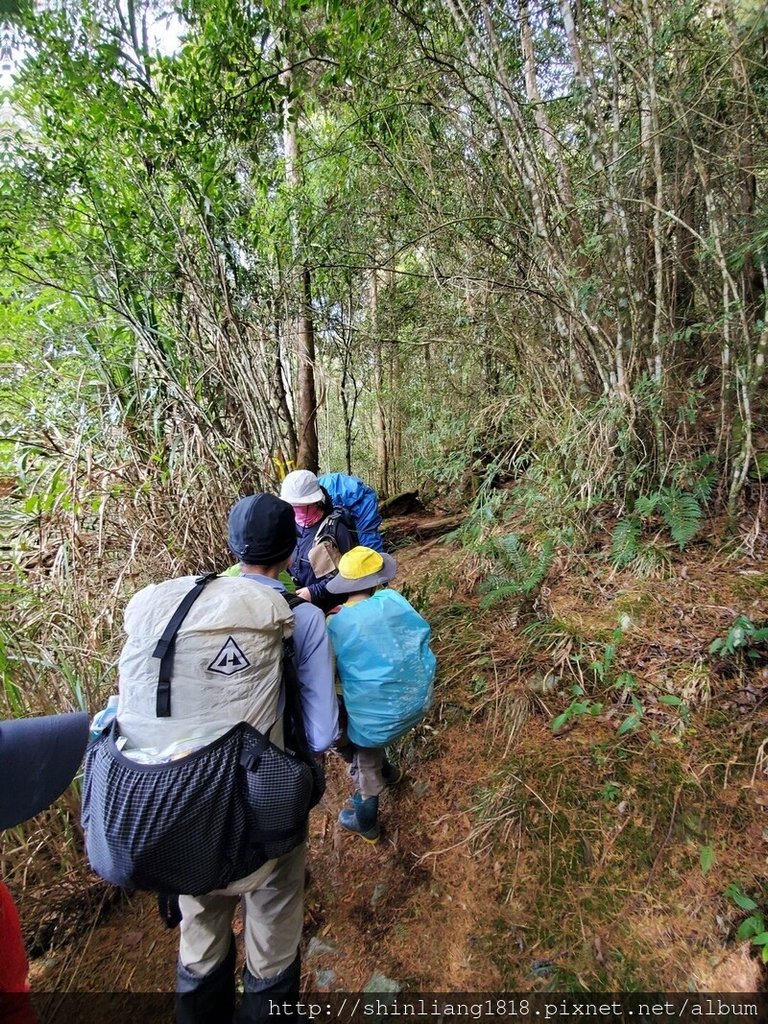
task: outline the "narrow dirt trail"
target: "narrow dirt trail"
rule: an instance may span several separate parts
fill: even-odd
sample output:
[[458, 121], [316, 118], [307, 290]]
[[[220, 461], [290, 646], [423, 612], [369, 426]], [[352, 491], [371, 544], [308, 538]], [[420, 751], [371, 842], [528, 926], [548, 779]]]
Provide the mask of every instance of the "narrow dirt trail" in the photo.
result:
[[[339, 829], [335, 818], [351, 789], [342, 761], [329, 756], [327, 796], [311, 814], [302, 984], [305, 992], [360, 991], [378, 974], [407, 992], [660, 991], [760, 992], [765, 978], [756, 950], [736, 935], [747, 913], [722, 894], [736, 883], [768, 914], [766, 737], [768, 733], [768, 659], [762, 655], [749, 664], [707, 657], [711, 640], [725, 634], [739, 612], [761, 622], [768, 614], [768, 575], [755, 557], [724, 555], [714, 544], [680, 557], [665, 577], [641, 581], [609, 571], [592, 555], [553, 568], [533, 631], [505, 604], [482, 611], [475, 586], [488, 567], [427, 536], [398, 550], [397, 586], [418, 606], [428, 606], [440, 668], [435, 703], [427, 722], [402, 742], [401, 757], [408, 779], [382, 798], [383, 840], [372, 847]], [[32, 983], [36, 991], [170, 992], [174, 986], [177, 935], [161, 925], [152, 896], [135, 893], [95, 917], [92, 905], [76, 938], [32, 963]], [[587, 682], [592, 709], [553, 734], [551, 723], [572, 701], [573, 687], [616, 640], [616, 621], [625, 622], [612, 669], [623, 684]], [[641, 728], [624, 736], [619, 727], [633, 709], [631, 696], [641, 705]], [[531, 689], [531, 683], [555, 672], [560, 678], [556, 690]], [[663, 695], [680, 695], [676, 705], [661, 703]]]
[[[408, 776], [381, 800], [382, 840], [374, 847], [340, 830], [335, 817], [352, 789], [341, 761], [330, 754], [327, 760], [328, 787], [322, 802], [311, 814], [306, 903], [304, 986], [308, 991], [357, 991], [376, 973], [394, 979], [402, 986], [431, 990], [492, 990], [500, 979], [478, 948], [477, 937], [481, 927], [474, 908], [496, 900], [496, 884], [462, 844], [470, 824], [461, 808], [462, 796], [483, 777], [484, 767], [478, 762], [471, 730], [449, 736], [443, 723], [440, 697], [434, 712], [438, 719], [406, 745], [404, 765]], [[31, 978], [34, 991], [124, 992], [169, 992], [175, 985], [177, 934], [162, 925], [151, 894], [125, 894], [68, 944], [31, 962]], [[427, 542], [425, 552], [417, 545], [400, 548], [398, 584], [430, 589], [430, 566], [441, 565], [442, 553]]]

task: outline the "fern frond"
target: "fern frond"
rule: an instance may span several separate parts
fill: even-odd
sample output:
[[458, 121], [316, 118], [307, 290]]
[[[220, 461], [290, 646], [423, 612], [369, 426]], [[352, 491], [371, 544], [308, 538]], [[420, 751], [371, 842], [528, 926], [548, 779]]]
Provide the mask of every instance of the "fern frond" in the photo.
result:
[[665, 522], [669, 528], [672, 537], [682, 550], [697, 532], [699, 528], [702, 515], [702, 511], [698, 501], [692, 494], [682, 492], [675, 488], [669, 488], [664, 495], [661, 509]]
[[554, 542], [551, 538], [547, 538], [542, 546], [537, 559], [536, 565], [527, 585], [527, 590], [531, 590], [538, 586], [543, 581], [550, 569], [554, 558], [555, 547]]
[[631, 563], [638, 553], [638, 543], [641, 531], [639, 519], [633, 516], [628, 516], [617, 524], [612, 534], [610, 559], [612, 564], [615, 568], [622, 568]]
[[504, 536], [495, 538], [495, 555], [504, 566], [509, 570], [511, 575], [524, 576], [530, 571], [531, 561], [528, 551], [518, 535], [512, 533]]
[[515, 581], [509, 581], [501, 585], [486, 593], [480, 602], [480, 609], [485, 610], [509, 598], [516, 598], [520, 597], [522, 591], [520, 585]]
[[[493, 551], [502, 571], [488, 576], [478, 587], [479, 592], [486, 595], [480, 606], [486, 608], [507, 596], [528, 594], [540, 585], [550, 568], [554, 557], [555, 546], [551, 538], [547, 539], [536, 556], [532, 555], [517, 535], [511, 534], [501, 538], [493, 538]], [[496, 597], [497, 593], [503, 596]]]
[[649, 495], [639, 497], [635, 502], [634, 508], [634, 512], [643, 518], [649, 518], [656, 510], [661, 500], [661, 496], [659, 492], [655, 492]]
[[513, 582], [507, 575], [496, 573], [489, 575], [478, 584], [478, 592], [481, 594], [487, 594], [506, 586]]
[[715, 472], [709, 472], [697, 480], [691, 490], [694, 497], [700, 505], [705, 504], [711, 496], [715, 481]]

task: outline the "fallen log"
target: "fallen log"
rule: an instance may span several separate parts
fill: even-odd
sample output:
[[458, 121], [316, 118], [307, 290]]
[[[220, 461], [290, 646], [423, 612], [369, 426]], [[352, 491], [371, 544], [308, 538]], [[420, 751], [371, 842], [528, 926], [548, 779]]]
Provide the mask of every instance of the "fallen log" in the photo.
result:
[[383, 518], [390, 518], [395, 516], [399, 516], [424, 510], [424, 506], [419, 497], [419, 491], [409, 491], [395, 495], [383, 501], [379, 502], [379, 511]]
[[403, 517], [393, 518], [384, 523], [382, 532], [388, 545], [396, 544], [400, 546], [408, 542], [419, 543], [434, 538], [439, 538], [455, 529], [467, 518], [463, 514], [451, 516], [420, 518]]

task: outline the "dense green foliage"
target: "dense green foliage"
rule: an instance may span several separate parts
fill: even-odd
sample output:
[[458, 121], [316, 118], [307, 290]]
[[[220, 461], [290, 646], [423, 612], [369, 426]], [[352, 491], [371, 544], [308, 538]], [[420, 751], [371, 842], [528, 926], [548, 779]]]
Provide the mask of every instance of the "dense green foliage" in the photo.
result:
[[[408, 486], [476, 508], [462, 536], [490, 558], [486, 603], [514, 594], [534, 599], [558, 549], [578, 544], [587, 523], [613, 530], [611, 562], [646, 576], [663, 574], [673, 551], [697, 538], [710, 511], [725, 507], [734, 521], [750, 479], [763, 475], [768, 238], [765, 196], [768, 26], [761, 7], [746, 2], [614, 5], [354, 2], [195, 0], [166, 10], [150, 0], [66, 2], [45, 9], [25, 7], [8, 36], [15, 78], [6, 112], [1, 218], [3, 361], [10, 372], [3, 398], [5, 503], [24, 551], [70, 568], [88, 551], [130, 561], [137, 550], [160, 551], [169, 570], [226, 559], [220, 527], [233, 494], [274, 484], [297, 463], [360, 472], [387, 494]], [[533, 534], [516, 540], [521, 521]], [[500, 522], [508, 540], [492, 538]]]
[[[112, 686], [125, 597], [150, 579], [229, 565], [222, 526], [235, 495], [272, 487], [296, 464], [358, 472], [387, 495], [415, 487], [438, 508], [468, 512], [452, 537], [464, 549], [435, 576], [411, 574], [403, 588], [432, 622], [441, 646], [441, 726], [465, 712], [482, 759], [473, 833], [512, 893], [530, 903], [529, 951], [568, 949], [578, 964], [582, 934], [626, 921], [629, 896], [643, 946], [658, 953], [647, 923], [669, 891], [650, 884], [681, 804], [718, 800], [725, 825], [697, 831], [692, 846], [702, 876], [732, 869], [751, 839], [726, 788], [730, 768], [766, 762], [724, 729], [734, 709], [708, 708], [718, 672], [737, 680], [764, 663], [768, 632], [759, 610], [764, 576], [726, 596], [702, 572], [687, 590], [682, 582], [716, 514], [764, 508], [768, 326], [768, 16], [759, 0], [557, 0], [168, 0], [21, 0], [3, 41], [15, 78], [0, 109], [0, 343], [3, 361], [0, 525], [10, 533], [10, 614], [0, 628], [0, 712], [13, 715], [99, 706]], [[753, 875], [725, 893], [744, 917], [738, 936], [765, 949], [765, 911], [752, 900]], [[583, 977], [597, 986], [658, 977], [601, 954]], [[513, 820], [543, 858], [537, 869], [506, 865]], [[546, 717], [545, 738], [533, 731], [523, 778], [509, 758], [535, 707]], [[436, 785], [420, 805], [425, 842], [437, 842]], [[566, 736], [579, 728], [591, 738], [564, 770]], [[425, 759], [451, 750], [444, 731], [420, 748]], [[742, 531], [744, 551], [755, 554], [760, 514]], [[590, 843], [610, 832], [594, 881]], [[59, 844], [79, 863], [68, 818]], [[672, 741], [699, 737], [698, 761]], [[695, 608], [709, 609], [694, 635], [688, 620]], [[457, 786], [450, 782], [446, 820], [454, 815]], [[498, 946], [515, 951], [506, 925]], [[682, 931], [692, 930], [687, 891]]]
[[[247, 4], [232, 0], [182, 5], [172, 16], [136, 0], [100, 0], [32, 14], [19, 29], [9, 188], [17, 214], [4, 224], [12, 365], [21, 367], [19, 440], [37, 439], [55, 424], [69, 454], [86, 439], [105, 471], [116, 456], [153, 462], [184, 488], [195, 466], [222, 476], [230, 489], [270, 482], [296, 454], [304, 423], [296, 399], [295, 316], [310, 311], [317, 348], [315, 369], [323, 465], [358, 468], [389, 490], [427, 474], [453, 485], [467, 469], [516, 472], [532, 455], [595, 498], [629, 498], [670, 485], [705, 455], [711, 459], [720, 495], [737, 502], [755, 454], [767, 335], [765, 183], [766, 70], [764, 18], [748, 4], [591, 5], [391, 5], [379, 2]], [[292, 133], [295, 152], [288, 174], [285, 148]], [[73, 400], [87, 421], [72, 426]]]

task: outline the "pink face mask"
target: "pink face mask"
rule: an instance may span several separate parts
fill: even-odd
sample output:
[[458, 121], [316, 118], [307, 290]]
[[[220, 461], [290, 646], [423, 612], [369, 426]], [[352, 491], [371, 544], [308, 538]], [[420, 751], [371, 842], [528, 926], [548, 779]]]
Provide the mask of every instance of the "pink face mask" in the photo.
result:
[[323, 517], [323, 508], [321, 504], [316, 503], [309, 505], [294, 505], [294, 513], [296, 524], [301, 527], [307, 527], [312, 526], [321, 521]]

